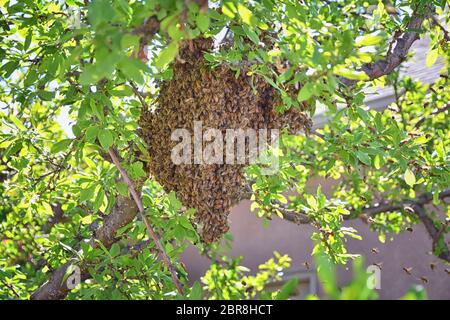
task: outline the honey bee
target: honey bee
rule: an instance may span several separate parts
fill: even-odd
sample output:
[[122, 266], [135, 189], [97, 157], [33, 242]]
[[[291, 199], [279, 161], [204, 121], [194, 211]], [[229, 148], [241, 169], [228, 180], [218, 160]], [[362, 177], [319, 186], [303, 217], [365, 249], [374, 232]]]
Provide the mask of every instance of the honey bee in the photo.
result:
[[[231, 209], [241, 198], [245, 178], [243, 172], [244, 164], [227, 165], [195, 163], [176, 165], [172, 162], [171, 152], [176, 143], [171, 142], [171, 134], [176, 129], [184, 128], [192, 132], [195, 121], [202, 121], [204, 127], [224, 130], [230, 128], [236, 129], [287, 128], [290, 132], [309, 131], [312, 122], [303, 110], [293, 108], [283, 113], [273, 112], [274, 107], [281, 101], [277, 91], [261, 77], [257, 75], [248, 75], [244, 65], [238, 74], [226, 63], [212, 69], [203, 57], [203, 51], [213, 49], [213, 43], [211, 39], [198, 38], [181, 45], [173, 67], [172, 79], [158, 82], [159, 91], [154, 110], [142, 110], [139, 122], [141, 129], [140, 135], [147, 144], [151, 157], [147, 170], [167, 191], [175, 191], [177, 196], [185, 207], [196, 209], [195, 222], [199, 225], [202, 238], [206, 243], [218, 240], [228, 229], [227, 217]], [[245, 141], [246, 150], [250, 150], [249, 143]], [[205, 140], [200, 146], [205, 146]]]
[[379, 262], [377, 263], [373, 263], [373, 265], [377, 266], [381, 271], [383, 264], [383, 262]]
[[414, 209], [413, 208], [409, 206], [406, 206], [404, 207], [405, 211], [406, 211], [410, 213], [414, 213]]
[[412, 269], [414, 268], [410, 267], [403, 267], [403, 270], [406, 274], [411, 275], [412, 273]]
[[426, 277], [422, 276], [421, 278], [420, 276], [420, 280], [425, 284], [429, 283], [428, 282], [428, 279]]

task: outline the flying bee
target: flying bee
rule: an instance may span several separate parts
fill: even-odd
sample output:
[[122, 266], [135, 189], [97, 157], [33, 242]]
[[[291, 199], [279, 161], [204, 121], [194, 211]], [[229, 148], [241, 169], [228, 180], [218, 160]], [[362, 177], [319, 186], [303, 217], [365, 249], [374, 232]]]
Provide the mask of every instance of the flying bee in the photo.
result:
[[406, 211], [410, 213], [414, 213], [415, 212], [413, 208], [409, 206], [405, 206], [404, 209]]
[[379, 262], [377, 263], [373, 263], [373, 265], [377, 266], [381, 271], [383, 264], [383, 262]]
[[403, 270], [406, 274], [411, 275], [412, 273], [412, 269], [414, 268], [410, 267], [403, 267]]

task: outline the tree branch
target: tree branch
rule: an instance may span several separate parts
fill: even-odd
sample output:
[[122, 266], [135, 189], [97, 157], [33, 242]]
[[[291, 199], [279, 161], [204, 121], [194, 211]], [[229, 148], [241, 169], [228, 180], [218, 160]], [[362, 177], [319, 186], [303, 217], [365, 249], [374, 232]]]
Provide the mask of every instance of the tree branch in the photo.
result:
[[444, 107], [435, 109], [430, 115], [429, 117], [423, 116], [422, 116], [414, 126], [415, 129], [418, 129], [427, 118], [431, 118], [434, 116], [447, 111], [450, 110], [450, 103], [447, 103]]
[[[411, 19], [407, 26], [407, 29], [401, 37], [397, 38], [395, 47], [392, 51], [388, 52], [384, 59], [372, 64], [363, 65], [360, 70], [367, 74], [370, 81], [391, 73], [396, 68], [404, 61], [413, 43], [420, 38], [419, 33], [417, 30], [421, 28], [424, 21], [429, 14], [431, 14], [433, 7], [430, 3], [426, 5], [412, 14]], [[351, 86], [357, 83], [359, 81], [345, 78], [340, 78], [342, 83], [347, 86]]]
[[2, 279], [1, 282], [6, 287], [11, 290], [11, 291], [18, 299], [22, 298], [20, 296], [12, 285], [9, 285], [6, 281]]
[[184, 291], [180, 282], [177, 275], [176, 271], [164, 249], [160, 241], [160, 237], [149, 222], [146, 216], [144, 207], [140, 197], [136, 191], [132, 182], [127, 173], [122, 166], [119, 159], [117, 154], [113, 148], [109, 148], [109, 154], [113, 162], [116, 166], [121, 174], [124, 181], [128, 186], [129, 191], [137, 206], [141, 217], [145, 225], [150, 236], [153, 240], [159, 252], [161, 258], [171, 274], [172, 279], [180, 295], [184, 295]]
[[[116, 240], [115, 235], [118, 230], [132, 221], [135, 217], [138, 211], [137, 207], [133, 200], [122, 196], [118, 196], [116, 203], [109, 215], [105, 216], [102, 226], [95, 232], [95, 236], [91, 238], [90, 243], [93, 247], [98, 247], [98, 240], [108, 249]], [[47, 281], [31, 295], [30, 299], [35, 300], [52, 300], [63, 299], [70, 291], [64, 278], [68, 267], [74, 263], [70, 261], [55, 270]], [[85, 280], [90, 277], [89, 273], [85, 269], [81, 268], [81, 280]]]
[[443, 33], [444, 40], [448, 42], [450, 41], [450, 34], [442, 24], [440, 23], [438, 18], [437, 17], [433, 17], [432, 19], [434, 24], [440, 28]]
[[412, 208], [424, 225], [427, 231], [433, 242], [433, 251], [439, 250], [439, 243], [443, 240], [443, 245], [439, 252], [438, 257], [450, 263], [450, 250], [445, 242], [445, 239], [442, 239], [442, 232], [436, 226], [434, 222], [427, 214], [425, 210], [423, 205], [416, 205]]
[[63, 212], [61, 203], [57, 202], [59, 203], [53, 204], [51, 206], [51, 210], [52, 208], [53, 215], [42, 227], [42, 231], [45, 233], [49, 233], [55, 224], [62, 223], [66, 222], [68, 219], [64, 216], [64, 212]]
[[[433, 249], [435, 249], [442, 237], [442, 233], [435, 225], [433, 221], [426, 213], [424, 206], [433, 200], [433, 195], [430, 193], [425, 193], [414, 199], [406, 199], [398, 203], [390, 203], [388, 202], [365, 208], [360, 211], [350, 210], [350, 215], [344, 217], [348, 220], [359, 218], [366, 220], [370, 217], [383, 213], [398, 211], [403, 211], [407, 209], [412, 210], [422, 222], [433, 241]], [[306, 224], [310, 224], [312, 221], [305, 212], [298, 212], [281, 203], [277, 203], [276, 207], [282, 215], [284, 221], [285, 220], [299, 225]], [[445, 243], [443, 250], [438, 256], [444, 260], [450, 262], [450, 250]], [[442, 200], [450, 197], [450, 189], [446, 189], [439, 194], [439, 198]]]

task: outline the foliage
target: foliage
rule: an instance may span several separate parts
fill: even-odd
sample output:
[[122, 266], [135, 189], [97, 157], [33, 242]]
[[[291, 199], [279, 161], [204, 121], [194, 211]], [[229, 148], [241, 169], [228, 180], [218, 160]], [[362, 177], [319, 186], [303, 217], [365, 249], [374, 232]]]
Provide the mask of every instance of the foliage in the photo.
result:
[[[443, 196], [450, 183], [448, 102], [450, 98], [448, 67], [450, 54], [447, 30], [442, 26], [449, 22], [448, 2], [440, 0], [348, 0], [330, 1], [264, 0], [260, 1], [232, 0], [208, 1], [154, 0], [130, 1], [121, 0], [65, 1], [30, 0], [16, 1], [0, 0], [0, 281], [0, 299], [28, 298], [66, 262], [79, 266], [87, 279], [68, 294], [68, 298], [160, 299], [180, 297], [171, 278], [171, 272], [159, 257], [154, 242], [148, 240], [144, 223], [133, 216], [106, 238], [111, 242], [104, 244], [98, 238], [130, 198], [129, 188], [108, 156], [111, 147], [118, 151], [128, 175], [141, 189], [145, 213], [161, 237], [161, 241], [182, 283], [187, 287], [188, 276], [179, 260], [180, 254], [190, 243], [203, 252], [210, 249], [200, 242], [195, 226], [190, 222], [196, 210], [184, 207], [172, 192], [166, 192], [146, 172], [146, 161], [151, 157], [139, 135], [138, 119], [142, 109], [154, 105], [158, 91], [157, 82], [171, 77], [171, 66], [182, 44], [198, 37], [215, 37], [219, 45], [217, 50], [204, 53], [212, 67], [227, 63], [239, 72], [261, 76], [280, 93], [281, 101], [278, 111], [305, 106], [311, 116], [324, 108], [330, 120], [324, 127], [308, 135], [283, 135], [279, 151], [280, 170], [274, 175], [262, 175], [262, 166], [250, 166], [246, 172], [252, 191], [252, 208], [266, 222], [274, 216], [304, 218], [317, 229], [312, 237], [316, 244], [313, 254], [324, 252], [333, 263], [345, 263], [354, 256], [345, 249], [347, 237], [359, 238], [356, 230], [343, 226], [343, 220], [365, 216], [382, 241], [391, 233], [398, 233], [417, 223], [424, 223], [433, 239], [434, 255], [449, 257], [445, 240], [450, 212]], [[188, 291], [191, 298], [286, 298], [290, 284], [278, 293], [267, 293], [264, 288], [269, 282], [278, 279], [280, 269], [289, 267], [289, 257], [276, 255], [253, 276], [246, 275], [238, 261], [226, 258], [220, 263], [213, 263], [202, 279], [205, 293], [198, 282]], [[394, 40], [412, 33], [431, 37], [427, 65], [442, 63], [441, 77], [433, 84], [424, 84], [401, 73], [401, 66], [386, 74], [372, 75], [366, 67], [396, 54]], [[368, 91], [390, 85], [395, 86], [397, 100], [386, 110], [369, 110], [364, 102]], [[357, 263], [357, 282], [338, 294], [333, 286], [326, 289], [331, 298], [372, 298], [359, 281], [362, 276]], [[319, 188], [311, 193], [306, 183], [317, 177], [332, 180], [334, 190], [326, 196]], [[440, 209], [417, 214], [429, 202]], [[60, 125], [68, 117], [72, 124], [70, 131]], [[389, 207], [384, 211], [367, 214], [380, 205]], [[424, 22], [413, 30], [408, 25], [419, 19]], [[441, 24], [429, 15], [434, 12], [443, 20]]]
[[[342, 287], [337, 286], [336, 271], [335, 265], [331, 259], [323, 251], [317, 253], [315, 256], [318, 272], [318, 277], [327, 298], [339, 300], [360, 300], [377, 299], [378, 295], [374, 289], [369, 288], [368, 283], [370, 275], [366, 271], [364, 268], [364, 262], [362, 258], [358, 258], [353, 261], [353, 277], [350, 283]], [[424, 288], [420, 286], [416, 286], [411, 288], [401, 299], [414, 300], [423, 300], [427, 298]], [[316, 299], [316, 296], [309, 296], [308, 299]]]

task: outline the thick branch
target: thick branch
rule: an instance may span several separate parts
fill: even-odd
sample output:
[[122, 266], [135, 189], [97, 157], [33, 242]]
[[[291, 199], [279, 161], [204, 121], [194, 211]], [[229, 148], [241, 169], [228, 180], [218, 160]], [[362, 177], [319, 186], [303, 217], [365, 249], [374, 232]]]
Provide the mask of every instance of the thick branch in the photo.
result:
[[[416, 205], [412, 208], [424, 225], [429, 235], [433, 241], [433, 251], [440, 250], [438, 257], [450, 263], [450, 250], [442, 237], [442, 232], [436, 226], [433, 220], [427, 215], [426, 211], [422, 205]], [[438, 248], [439, 243], [443, 240], [442, 248]]]
[[[432, 5], [428, 4], [421, 10], [416, 10], [413, 14], [405, 32], [405, 33], [396, 40], [396, 44], [393, 50], [387, 53], [386, 58], [375, 63], [363, 65], [360, 70], [367, 74], [370, 81], [389, 74], [404, 61], [413, 43], [420, 38], [418, 30], [421, 29], [422, 25], [428, 14], [432, 13]], [[344, 85], [351, 86], [357, 83], [359, 81], [345, 78], [340, 79]]]
[[[95, 237], [90, 240], [91, 245], [98, 246], [97, 241], [102, 242], [104, 246], [108, 248], [116, 241], [115, 236], [117, 230], [131, 222], [135, 217], [138, 211], [136, 205], [133, 200], [122, 196], [118, 196], [116, 203], [110, 214], [105, 217], [103, 225], [95, 233]], [[54, 271], [48, 281], [39, 288], [31, 295], [31, 299], [36, 300], [52, 300], [63, 299], [68, 294], [70, 290], [67, 286], [66, 281], [63, 281], [68, 267], [73, 263], [69, 261]], [[84, 280], [90, 277], [88, 271], [81, 269], [81, 280]]]

